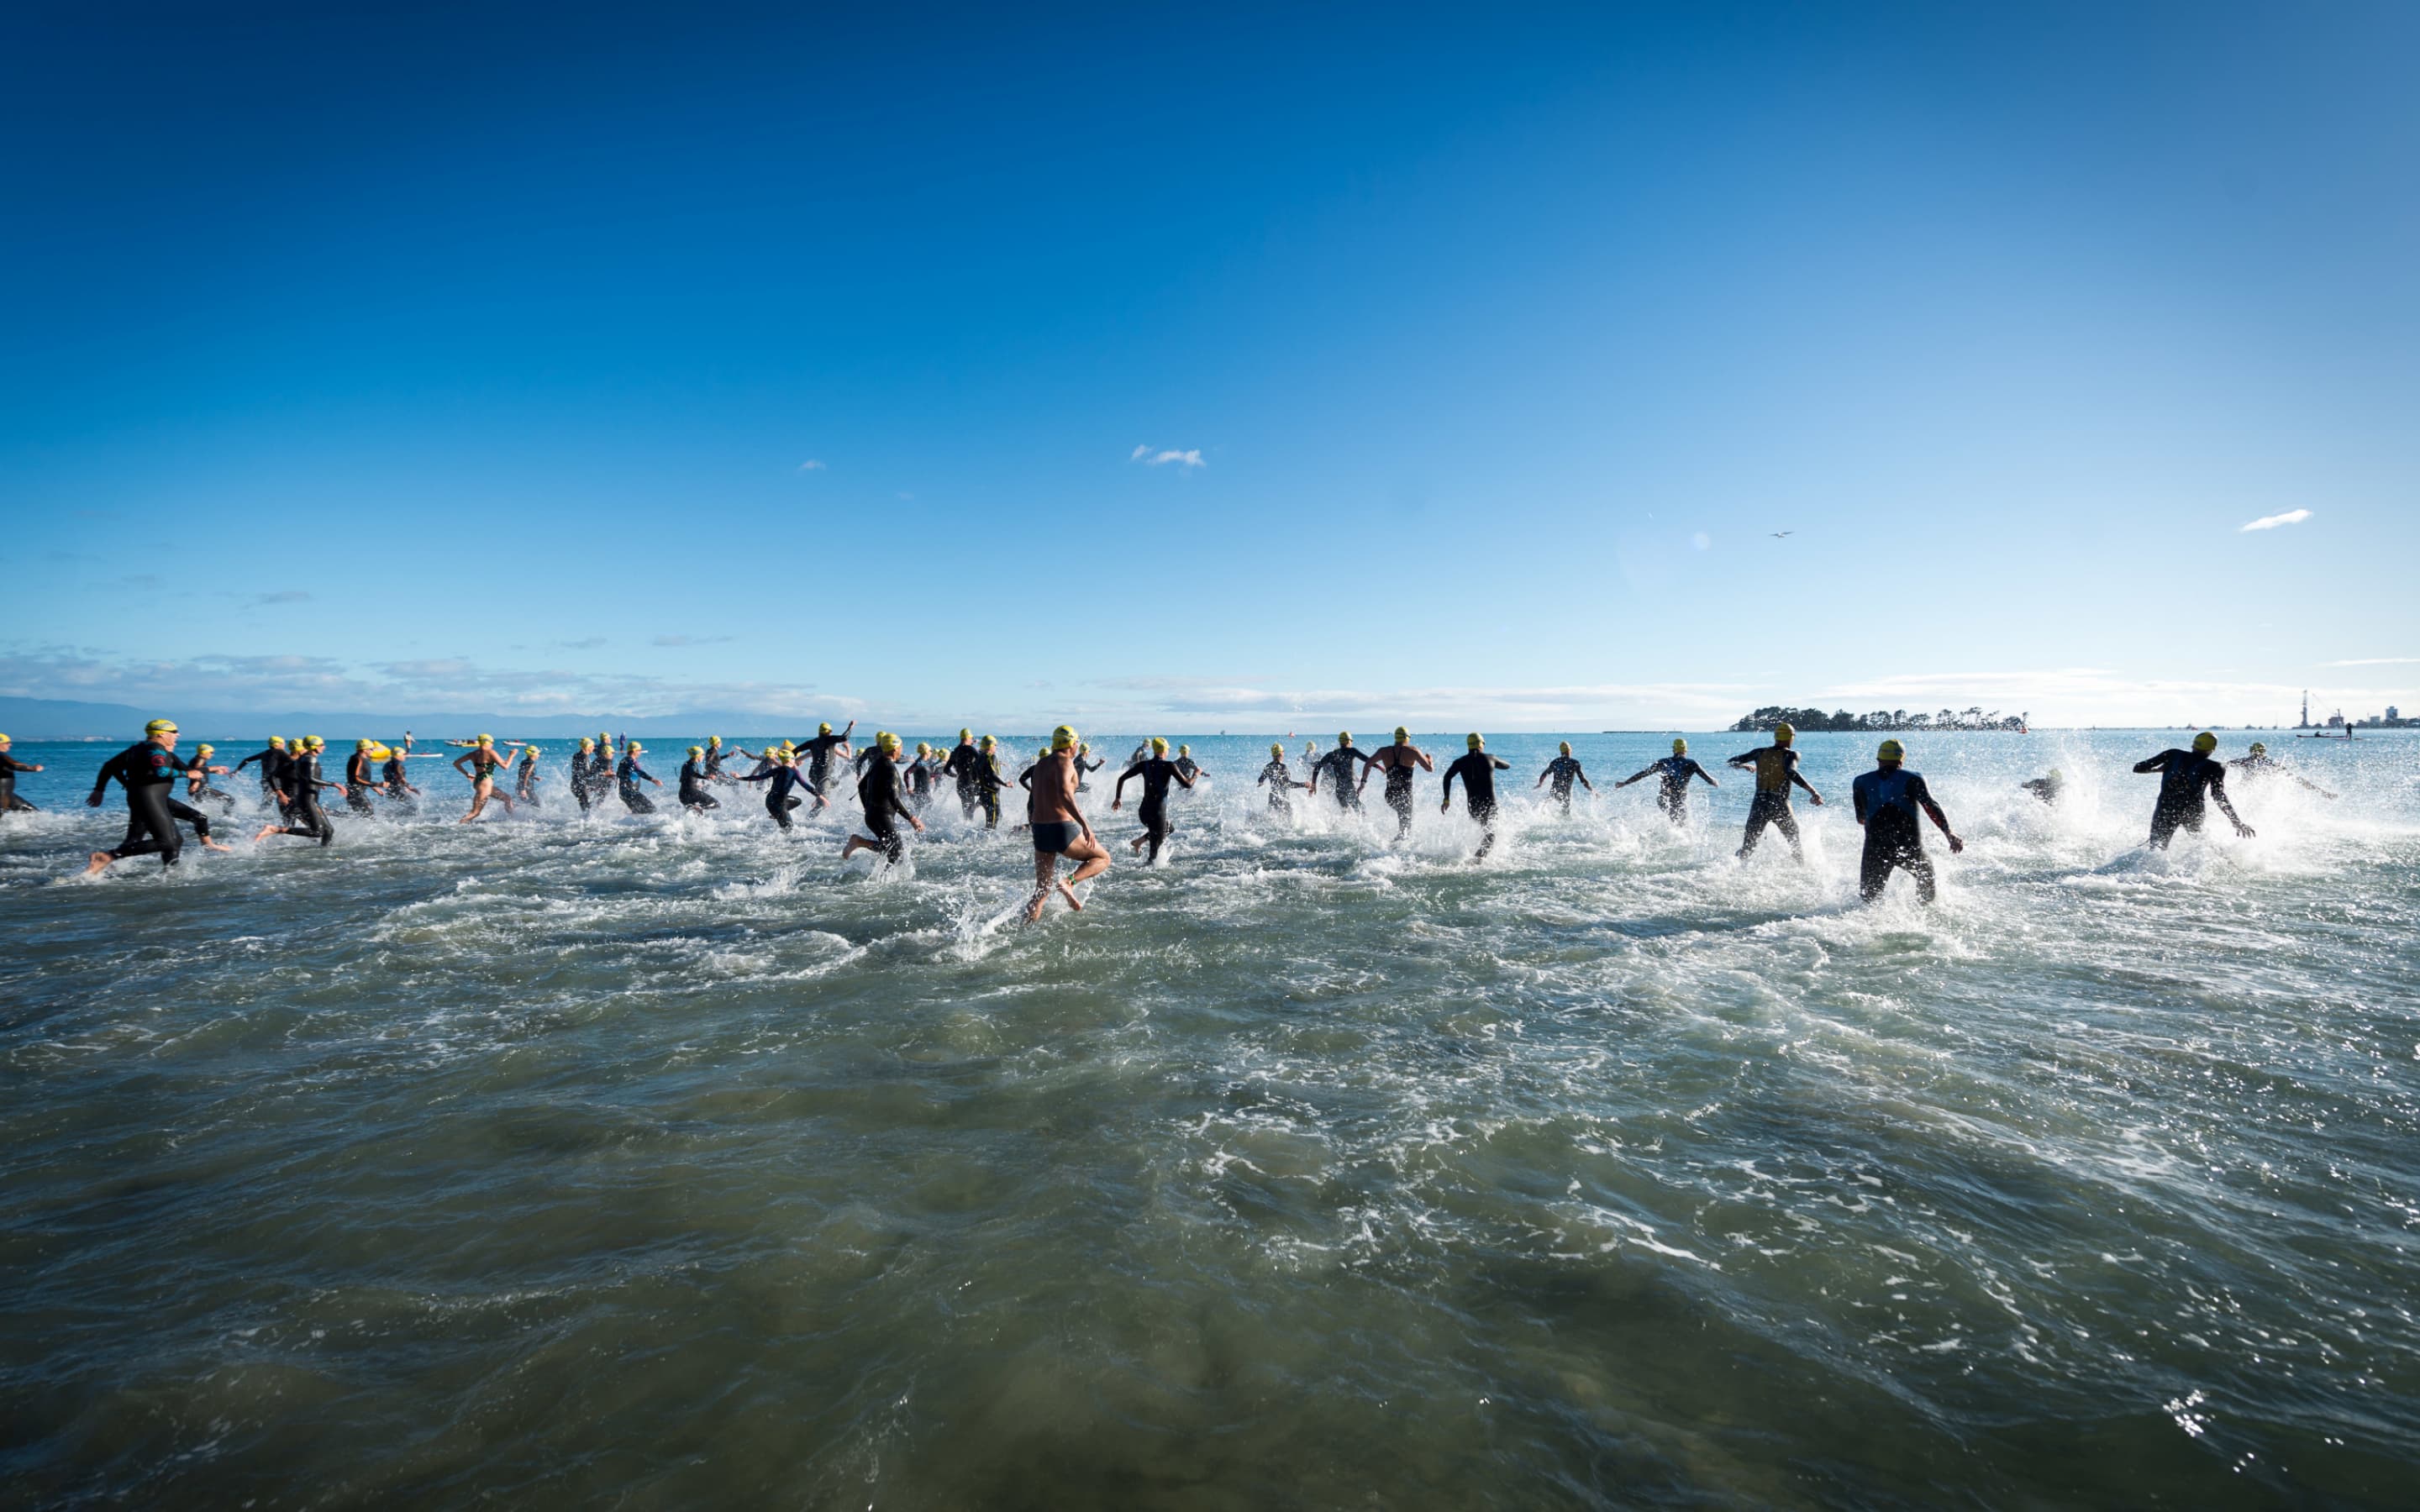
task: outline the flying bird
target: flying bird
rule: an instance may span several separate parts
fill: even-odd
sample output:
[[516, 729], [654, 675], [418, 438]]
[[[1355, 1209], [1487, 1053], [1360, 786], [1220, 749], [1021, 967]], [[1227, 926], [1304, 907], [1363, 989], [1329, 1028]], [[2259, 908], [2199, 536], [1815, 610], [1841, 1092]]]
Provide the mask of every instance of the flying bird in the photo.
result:
[[1780, 532], [1771, 532], [1774, 537], [1777, 539], [1786, 537], [1794, 533], [1794, 531], [1782, 531]]

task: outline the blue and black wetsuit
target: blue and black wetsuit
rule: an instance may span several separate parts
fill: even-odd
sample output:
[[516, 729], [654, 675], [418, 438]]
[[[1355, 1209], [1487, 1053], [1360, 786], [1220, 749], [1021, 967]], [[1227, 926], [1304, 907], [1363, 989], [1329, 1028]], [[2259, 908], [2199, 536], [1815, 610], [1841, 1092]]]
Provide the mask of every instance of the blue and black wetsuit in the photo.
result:
[[743, 782], [768, 782], [764, 807], [783, 831], [792, 828], [790, 811], [801, 806], [802, 800], [791, 795], [793, 788], [803, 785], [803, 778], [793, 764], [774, 764], [758, 772], [737, 779]]
[[1936, 807], [1921, 774], [1896, 765], [1885, 765], [1855, 778], [1852, 790], [1855, 815], [1865, 826], [1860, 879], [1861, 895], [1869, 903], [1883, 896], [1893, 870], [1904, 869], [1916, 879], [1920, 901], [1931, 903], [1935, 896], [1935, 870], [1925, 849], [1918, 818], [1923, 810]]
[[618, 795], [632, 814], [652, 814], [657, 810], [649, 798], [639, 790], [638, 782], [654, 779], [627, 749], [617, 767]]

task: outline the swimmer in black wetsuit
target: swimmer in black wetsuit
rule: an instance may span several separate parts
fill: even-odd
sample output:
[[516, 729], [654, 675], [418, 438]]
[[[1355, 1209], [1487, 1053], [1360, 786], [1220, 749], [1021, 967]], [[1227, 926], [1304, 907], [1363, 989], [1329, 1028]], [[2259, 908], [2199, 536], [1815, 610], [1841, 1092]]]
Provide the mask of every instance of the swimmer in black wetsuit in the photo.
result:
[[507, 817], [512, 816], [513, 800], [495, 789], [495, 779], [508, 767], [505, 759], [496, 752], [491, 735], [482, 733], [475, 737], [469, 751], [453, 764], [473, 784], [473, 805], [459, 822], [467, 825], [478, 819], [490, 797], [502, 805]]
[[1360, 790], [1365, 788], [1373, 772], [1385, 772], [1384, 802], [1396, 813], [1400, 825], [1394, 841], [1399, 843], [1408, 838], [1413, 821], [1413, 780], [1418, 770], [1435, 770], [1432, 756], [1409, 743], [1407, 728], [1398, 726], [1394, 732], [1394, 743], [1378, 750], [1366, 761], [1356, 790], [1356, 807]]
[[903, 772], [904, 782], [909, 806], [921, 814], [929, 804], [936, 783], [935, 754], [928, 742], [917, 743], [914, 760], [908, 764]]
[[[1689, 757], [1686, 738], [1674, 738], [1671, 756], [1657, 761], [1614, 785], [1622, 788], [1652, 776], [1660, 778], [1659, 804], [1672, 826], [1679, 827], [1687, 823], [1690, 786], [1694, 780], [1701, 779], [1711, 787], [1720, 785], [1699, 763]], [[1791, 823], [1794, 830], [1794, 817]]]
[[228, 768], [212, 768], [208, 764], [216, 748], [206, 743], [195, 746], [194, 756], [194, 764], [188, 766], [186, 799], [193, 804], [207, 802], [217, 805], [223, 817], [234, 808], [233, 797], [209, 784], [209, 776], [212, 770], [225, 772]]
[[986, 733], [978, 741], [976, 757], [970, 767], [977, 804], [985, 813], [986, 829], [997, 829], [1001, 811], [1001, 795], [1011, 780], [1000, 768], [995, 737]]
[[942, 769], [945, 774], [954, 779], [957, 795], [962, 807], [964, 817], [970, 821], [974, 816], [979, 802], [975, 773], [981, 755], [970, 729], [962, 728], [958, 744], [950, 753]]
[[685, 810], [701, 812], [719, 808], [719, 801], [706, 790], [706, 784], [713, 779], [706, 764], [710, 758], [708, 748], [694, 746], [688, 748], [688, 759], [678, 771], [678, 800]]
[[1147, 743], [1152, 755], [1129, 766], [1120, 777], [1113, 792], [1112, 810], [1121, 810], [1124, 786], [1129, 779], [1140, 777], [1144, 793], [1137, 814], [1144, 825], [1144, 835], [1132, 842], [1132, 849], [1139, 852], [1149, 846], [1147, 864], [1154, 864], [1173, 830], [1166, 812], [1171, 781], [1189, 790], [1194, 783], [1173, 763], [1165, 759], [1169, 742], [1155, 736]]
[[331, 843], [335, 830], [319, 804], [319, 793], [343, 784], [320, 779], [318, 763], [325, 740], [312, 734], [289, 745], [289, 760], [286, 774], [288, 795], [284, 825], [267, 825], [254, 838], [255, 843], [278, 834], [317, 840], [323, 848]]
[[533, 743], [522, 747], [516, 774], [516, 797], [519, 802], [533, 808], [541, 806], [537, 792], [541, 777], [538, 771], [539, 748]]
[[1496, 841], [1497, 802], [1494, 788], [1494, 772], [1510, 768], [1510, 763], [1485, 753], [1482, 734], [1472, 733], [1466, 736], [1467, 753], [1448, 766], [1442, 784], [1445, 799], [1439, 811], [1450, 812], [1452, 785], [1458, 777], [1465, 782], [1467, 810], [1482, 828], [1482, 839], [1471, 860], [1475, 863], [1485, 858]]
[[734, 779], [724, 774], [722, 768], [726, 754], [720, 735], [709, 735], [704, 748], [702, 774], [706, 781], [729, 781]]
[[1353, 748], [1353, 738], [1349, 731], [1340, 733], [1338, 747], [1314, 762], [1311, 766], [1308, 791], [1316, 794], [1323, 774], [1329, 776], [1331, 791], [1341, 810], [1360, 809], [1359, 787], [1354, 779], [1357, 763], [1365, 767], [1371, 760]]
[[288, 759], [286, 737], [271, 736], [265, 748], [242, 759], [236, 765], [236, 772], [256, 763], [261, 764], [258, 778], [263, 803], [284, 807], [284, 768]]
[[2059, 804], [2063, 794], [2064, 780], [2061, 771], [2053, 767], [2044, 778], [2028, 780], [2019, 784], [2020, 789], [2027, 792], [2045, 805], [2055, 807]]
[[1570, 742], [1560, 742], [1559, 756], [1548, 764], [1532, 788], [1544, 785], [1551, 779], [1554, 785], [1551, 795], [1565, 817], [1569, 815], [1573, 799], [1573, 785], [1575, 780], [1593, 794], [1593, 786], [1586, 778], [1580, 763], [1573, 756]]
[[1880, 743], [1876, 770], [1857, 777], [1852, 785], [1854, 816], [1865, 830], [1860, 883], [1861, 897], [1868, 904], [1882, 899], [1893, 870], [1906, 870], [1916, 880], [1919, 901], [1930, 905], [1935, 899], [1934, 868], [1924, 847], [1917, 813], [1929, 816], [1947, 840], [1953, 854], [1963, 852], [1962, 841], [1953, 832], [1943, 810], [1931, 796], [1921, 774], [1904, 769], [1902, 743], [1893, 737]]
[[397, 812], [407, 814], [416, 812], [419, 789], [408, 781], [408, 762], [411, 754], [400, 748], [391, 748], [383, 768], [383, 786], [381, 790]]
[[343, 784], [347, 805], [353, 813], [365, 817], [373, 814], [370, 794], [377, 782], [374, 754], [374, 742], [363, 737], [357, 740], [355, 748], [348, 759]]
[[121, 751], [102, 765], [85, 803], [100, 808], [109, 780], [118, 780], [125, 791], [129, 814], [126, 835], [116, 849], [91, 853], [85, 875], [98, 873], [118, 859], [147, 854], [161, 854], [163, 868], [176, 865], [183, 843], [175, 825], [179, 819], [194, 825], [203, 844], [217, 851], [229, 848], [209, 840], [208, 818], [168, 795], [178, 776], [188, 773], [194, 764], [175, 752], [178, 729], [173, 721], [162, 718], [147, 723], [145, 740]]
[[2256, 832], [2236, 814], [2225, 790], [2225, 768], [2210, 755], [2217, 747], [2215, 734], [2207, 731], [2195, 736], [2192, 751], [2170, 748], [2133, 766], [2137, 774], [2160, 773], [2163, 779], [2148, 842], [2152, 849], [2165, 850], [2179, 827], [2198, 833], [2206, 817], [2205, 799], [2215, 801], [2242, 838], [2254, 838]]
[[644, 748], [639, 741], [627, 741], [617, 770], [618, 795], [629, 812], [640, 815], [653, 814], [656, 810], [654, 804], [637, 786], [642, 779], [660, 789], [664, 784], [644, 770], [638, 760]]
[[2284, 776], [2305, 789], [2334, 801], [2338, 795], [2292, 772], [2270, 756], [2265, 743], [2255, 742], [2250, 745], [2246, 757], [2228, 761], [2226, 764], [2247, 780], [2273, 776]]
[[11, 752], [11, 738], [0, 733], [0, 813], [39, 811], [34, 804], [18, 796], [15, 791], [16, 775], [22, 772], [39, 772], [45, 769], [41, 764], [25, 764], [15, 760]]
[[1078, 746], [1073, 764], [1077, 777], [1075, 792], [1091, 792], [1087, 779], [1089, 774], [1104, 769], [1106, 761], [1091, 758], [1089, 743]]
[[835, 754], [847, 755], [852, 753], [846, 735], [855, 729], [853, 718], [842, 732], [836, 734], [829, 722], [820, 723], [817, 735], [798, 744], [797, 748], [807, 760], [807, 786], [815, 798], [817, 810], [830, 807], [828, 794], [830, 783], [832, 760]]
[[804, 773], [798, 767], [795, 754], [779, 746], [767, 748], [761, 757], [759, 770], [737, 779], [743, 783], [768, 782], [765, 809], [785, 833], [792, 828], [791, 811], [801, 806], [802, 799], [791, 795], [792, 788], [804, 785]]
[[1738, 856], [1744, 862], [1753, 854], [1767, 825], [1778, 827], [1791, 844], [1794, 858], [1804, 862], [1804, 854], [1792, 803], [1792, 785], [1806, 788], [1815, 806], [1823, 806], [1823, 797], [1798, 773], [1798, 753], [1793, 749], [1794, 728], [1785, 721], [1776, 726], [1773, 744], [1729, 759], [1729, 765], [1756, 771], [1756, 789]]
[[1270, 747], [1270, 760], [1262, 769], [1256, 784], [1269, 787], [1268, 807], [1273, 812], [1290, 818], [1293, 812], [1289, 790], [1299, 788], [1308, 790], [1310, 784], [1294, 779], [1286, 762], [1284, 746], [1280, 742], [1273, 742]]
[[888, 732], [877, 732], [873, 748], [876, 758], [867, 764], [858, 789], [870, 837], [851, 836], [845, 846], [842, 858], [845, 862], [860, 849], [879, 851], [888, 862], [895, 865], [905, 858], [905, 842], [896, 831], [896, 821], [903, 820], [920, 834], [923, 825], [907, 805], [897, 758], [900, 751], [900, 737]]
[[590, 810], [592, 799], [592, 764], [595, 748], [594, 739], [582, 736], [568, 762], [567, 784], [581, 811], [584, 814]]

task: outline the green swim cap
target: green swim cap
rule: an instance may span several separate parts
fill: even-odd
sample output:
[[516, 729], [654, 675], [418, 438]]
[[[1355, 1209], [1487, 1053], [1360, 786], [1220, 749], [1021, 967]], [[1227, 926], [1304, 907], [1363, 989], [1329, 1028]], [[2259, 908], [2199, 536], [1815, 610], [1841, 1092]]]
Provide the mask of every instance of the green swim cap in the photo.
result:
[[2253, 742], [2249, 748], [2249, 752], [2253, 755], [2257, 756], [2265, 754], [2267, 749], [2265, 743], [2259, 742]]
[[1685, 738], [1675, 738], [1672, 743], [1671, 749], [1674, 754], [1685, 754], [1688, 749], [1688, 744]]
[[1466, 736], [1466, 744], [1469, 749], [1475, 751], [1481, 749], [1484, 744], [1483, 736], [1478, 733], [1473, 732]]
[[1272, 757], [1282, 759], [1284, 752], [1284, 748], [1281, 743], [1273, 742], [1270, 747]]

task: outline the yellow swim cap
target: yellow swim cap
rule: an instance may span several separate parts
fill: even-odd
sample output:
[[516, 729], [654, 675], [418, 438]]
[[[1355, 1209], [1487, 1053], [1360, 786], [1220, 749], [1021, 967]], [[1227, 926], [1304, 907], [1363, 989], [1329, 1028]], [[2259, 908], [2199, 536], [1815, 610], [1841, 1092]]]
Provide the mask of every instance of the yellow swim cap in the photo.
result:
[[1189, 754], [1189, 745], [1180, 744], [1178, 749], [1180, 755], [1185, 755]]
[[524, 743], [521, 753], [524, 759], [534, 758], [539, 754], [539, 748], [534, 743]]
[[2193, 748], [2196, 753], [2207, 754], [2215, 749], [2218, 742], [2214, 733], [2205, 732], [2195, 736], [2193, 743]]
[[1282, 759], [1284, 752], [1284, 748], [1281, 743], [1273, 742], [1270, 747], [1272, 757]]
[[901, 747], [901, 738], [895, 733], [887, 732], [877, 733], [876, 744], [878, 748], [885, 751], [897, 751]]
[[2253, 742], [2249, 748], [2249, 752], [2256, 756], [2265, 754], [2267, 748], [2264, 742]]
[[1790, 744], [1794, 738], [1795, 731], [1793, 726], [1787, 721], [1782, 721], [1775, 727], [1774, 733], [1776, 744]]
[[173, 720], [165, 718], [156, 718], [147, 722], [144, 730], [147, 736], [164, 733], [173, 733], [178, 732], [178, 727]]
[[1339, 746], [1350, 746], [1353, 742], [1353, 736], [1349, 731], [1339, 732], [1338, 740]]
[[1904, 751], [1901, 742], [1895, 738], [1887, 738], [1879, 745], [1877, 755], [1878, 761], [1890, 762], [1903, 761]]
[[1051, 738], [1051, 749], [1056, 750], [1075, 749], [1078, 744], [1078, 733], [1072, 726], [1065, 724], [1061, 724], [1054, 729]]
[[268, 737], [269, 745], [273, 748], [283, 748], [287, 743], [285, 737], [277, 736]]
[[2056, 768], [2053, 768], [2048, 772], [2049, 779], [2055, 782], [2063, 780], [2062, 772]]
[[475, 737], [475, 744], [479, 746], [491, 746], [493, 742], [491, 734], [482, 733]]
[[1466, 736], [1466, 745], [1469, 749], [1475, 751], [1482, 748], [1484, 744], [1483, 736], [1478, 733], [1473, 732]]
[[[200, 757], [207, 757], [214, 752], [215, 748], [208, 744], [201, 744], [196, 746], [195, 750], [196, 755]], [[8, 744], [6, 735], [0, 735], [0, 744]]]
[[1164, 737], [1152, 737], [1149, 743], [1151, 749], [1156, 753], [1165, 753], [1169, 747], [1169, 743]]
[[1672, 752], [1677, 755], [1685, 754], [1688, 749], [1688, 743], [1685, 738], [1674, 738], [1671, 747]]
[[693, 758], [702, 756], [705, 752], [705, 748], [698, 746], [692, 746], [688, 748], [687, 754]]
[[373, 745], [373, 741], [365, 737], [356, 740], [356, 749], [366, 750]]
[[1397, 726], [1393, 732], [1395, 741], [1399, 744], [1408, 744], [1408, 732], [1406, 727]]
[[580, 748], [583, 750], [593, 749], [595, 745], [594, 740], [588, 737], [582, 737], [580, 741]]
[[706, 743], [709, 746], [720, 746], [721, 743], [720, 735], [710, 735]]
[[315, 734], [305, 737], [304, 744], [312, 749], [324, 749], [324, 739]]
[[1572, 748], [1568, 741], [1559, 742], [1559, 750], [1560, 755], [1570, 756]]
[[832, 731], [832, 726], [827, 721], [819, 723], [818, 734], [830, 734]]
[[917, 752], [920, 757], [930, 755], [930, 748], [927, 742], [919, 741], [916, 748]]
[[959, 739], [962, 744], [972, 739], [972, 733], [970, 728], [963, 727], [959, 733]]
[[7, 745], [11, 744], [11, 737], [5, 733], [0, 733], [0, 745]]
[[641, 743], [635, 740], [626, 742], [626, 751], [635, 754], [643, 752], [644, 748]]
[[982, 748], [988, 749], [993, 748], [997, 743], [993, 735], [987, 733], [980, 738], [978, 744]]

